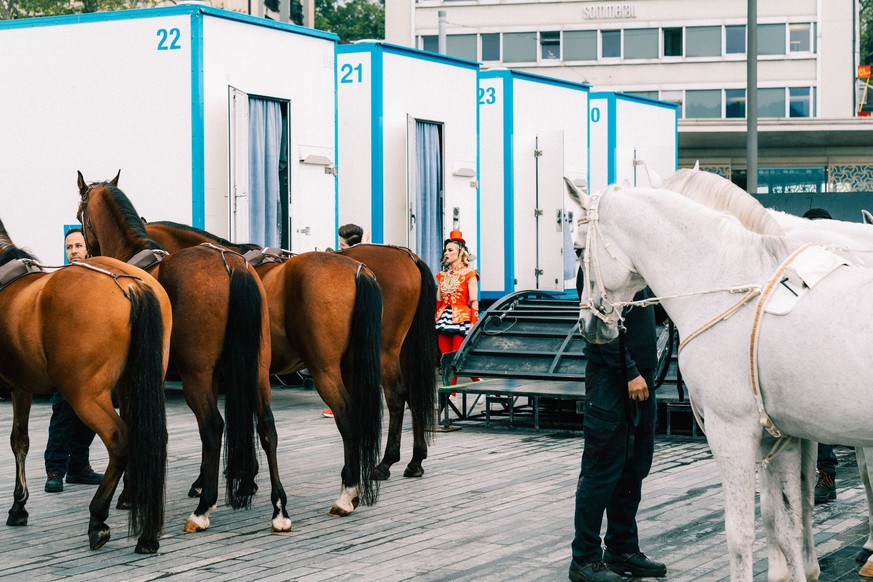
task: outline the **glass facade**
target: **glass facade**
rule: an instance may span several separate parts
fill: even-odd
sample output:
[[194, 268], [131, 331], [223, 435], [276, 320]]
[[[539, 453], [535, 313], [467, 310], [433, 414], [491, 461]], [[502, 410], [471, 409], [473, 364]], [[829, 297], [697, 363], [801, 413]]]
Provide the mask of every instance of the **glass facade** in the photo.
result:
[[722, 27], [718, 26], [707, 26], [705, 27], [690, 27], [686, 29], [686, 57], [720, 57], [722, 54]]
[[597, 31], [590, 30], [584, 31], [565, 31], [563, 34], [564, 38], [563, 49], [564, 54], [563, 59], [566, 61], [597, 61]]
[[721, 100], [722, 94], [721, 90], [716, 89], [714, 90], [689, 90], [685, 91], [685, 116], [688, 118], [722, 118], [722, 113]]
[[624, 32], [624, 59], [650, 59], [659, 57], [659, 29], [655, 28], [649, 28], [647, 29], [626, 29]]
[[537, 62], [537, 32], [521, 32], [519, 33], [503, 33], [503, 62], [507, 63], [528, 62]]
[[621, 30], [605, 30], [601, 32], [601, 58], [620, 58], [622, 54], [621, 51]]

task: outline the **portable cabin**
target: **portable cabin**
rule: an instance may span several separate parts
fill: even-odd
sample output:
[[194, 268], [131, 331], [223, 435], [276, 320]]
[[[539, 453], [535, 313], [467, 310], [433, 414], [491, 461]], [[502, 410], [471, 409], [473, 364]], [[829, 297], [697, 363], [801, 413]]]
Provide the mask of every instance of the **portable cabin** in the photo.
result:
[[480, 187], [481, 213], [479, 270], [481, 296], [487, 299], [498, 298], [517, 290], [537, 289], [562, 291], [575, 288], [575, 261], [571, 240], [571, 204], [565, 194], [564, 176], [584, 185], [588, 177], [588, 85], [506, 69], [481, 71], [479, 91], [480, 125]]
[[435, 271], [439, 269], [442, 242], [454, 228], [461, 230], [471, 252], [476, 253], [478, 237], [477, 142], [477, 63], [382, 42], [370, 41], [337, 46], [339, 222], [359, 224], [372, 242], [407, 246], [421, 256]]
[[29, 246], [44, 262], [56, 264], [62, 259], [62, 225], [74, 223], [77, 205], [76, 170], [81, 170], [87, 181], [109, 180], [121, 169], [119, 185], [145, 219], [183, 222], [234, 240], [281, 246], [299, 251], [336, 245], [335, 119], [335, 57], [336, 35], [208, 7], [198, 2], [169, 7], [8, 21], [0, 21], [0, 75], [4, 89], [0, 96], [0, 169], [5, 185], [0, 201], [0, 217], [18, 245]]
[[591, 167], [589, 186], [590, 193], [597, 192], [612, 184], [622, 184], [626, 182], [632, 186], [646, 187], [650, 185], [643, 163], [663, 177], [673, 174], [678, 169], [678, 104], [617, 92], [594, 91], [590, 93]]

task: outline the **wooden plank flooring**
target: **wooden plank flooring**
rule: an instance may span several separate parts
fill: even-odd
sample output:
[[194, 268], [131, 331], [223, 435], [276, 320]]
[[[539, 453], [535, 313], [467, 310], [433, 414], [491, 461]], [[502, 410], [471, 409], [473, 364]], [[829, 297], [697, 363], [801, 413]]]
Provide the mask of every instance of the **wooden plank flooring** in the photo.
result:
[[[322, 402], [314, 392], [292, 387], [274, 390], [274, 408], [280, 435], [280, 466], [295, 529], [286, 535], [270, 533], [269, 483], [262, 474], [252, 510], [234, 511], [222, 505], [213, 513], [211, 529], [199, 534], [183, 534], [180, 527], [197, 502], [185, 496], [201, 459], [195, 420], [178, 391], [170, 391], [168, 406], [170, 452], [166, 530], [159, 555], [141, 556], [134, 553], [135, 540], [126, 537], [126, 513], [112, 509], [109, 521], [113, 537], [102, 550], [89, 551], [87, 543], [88, 506], [94, 487], [68, 484], [62, 494], [44, 494], [43, 454], [50, 409], [47, 399], [36, 400], [31, 417], [31, 445], [27, 473], [30, 485], [29, 526], [16, 528], [0, 525], [0, 577], [11, 580], [209, 580], [300, 580], [429, 581], [566, 580], [572, 534], [573, 499], [583, 441], [578, 434], [546, 433], [488, 428], [481, 423], [464, 423], [461, 431], [436, 433], [422, 480], [403, 479], [402, 472], [411, 455], [411, 433], [404, 432], [403, 460], [382, 487], [378, 505], [360, 508], [349, 518], [330, 518], [325, 513], [338, 495], [342, 455], [341, 442], [332, 420], [321, 417]], [[704, 440], [658, 438], [655, 465], [645, 484], [639, 519], [644, 552], [668, 565], [667, 581], [727, 581], [729, 573], [723, 524], [722, 495], [715, 464]], [[867, 536], [866, 505], [851, 450], [838, 447], [838, 500], [816, 509], [816, 538], [825, 581], [859, 580], [853, 556]], [[15, 471], [6, 438], [0, 449], [0, 490], [7, 508], [11, 505]], [[766, 580], [766, 553], [759, 517], [755, 550], [757, 580]], [[0, 400], [0, 431], [8, 436], [11, 426], [11, 403]], [[92, 448], [92, 463], [98, 471], [105, 467], [106, 452], [98, 442]]]

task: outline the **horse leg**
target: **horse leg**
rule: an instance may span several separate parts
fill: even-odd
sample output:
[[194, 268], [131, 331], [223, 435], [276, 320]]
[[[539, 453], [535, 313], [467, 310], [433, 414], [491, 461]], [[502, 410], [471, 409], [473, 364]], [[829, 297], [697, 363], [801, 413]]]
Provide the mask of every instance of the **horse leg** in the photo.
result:
[[217, 405], [215, 393], [212, 389], [212, 381], [200, 375], [182, 376], [183, 391], [186, 401], [196, 417], [202, 445], [202, 454], [199, 475], [191, 489], [200, 486], [199, 504], [192, 514], [188, 517], [182, 531], [190, 533], [206, 530], [210, 526], [209, 514], [215, 507], [217, 503], [220, 455], [224, 423]]
[[[417, 387], [406, 384], [406, 379], [411, 377], [408, 373], [404, 373], [404, 384], [406, 389], [405, 393], [410, 402], [413, 438], [413, 455], [411, 460], [404, 472], [404, 477], [409, 478], [419, 478], [423, 476], [424, 472], [422, 464], [428, 455], [428, 437], [426, 431], [430, 429], [433, 423], [433, 419], [429, 416], [424, 411], [411, 401], [411, 391]], [[411, 380], [420, 382], [424, 380], [419, 377]], [[433, 401], [425, 404], [427, 406], [434, 407]]]
[[[864, 486], [867, 501], [868, 513], [869, 531], [868, 538], [863, 547], [863, 549], [869, 552], [873, 552], [873, 484], [873, 475], [871, 475], [873, 468], [866, 460], [867, 452], [871, 453], [871, 460], [873, 460], [873, 448], [869, 447], [865, 448], [860, 447], [856, 447], [855, 452], [861, 480]], [[873, 577], [873, 554], [871, 554], [858, 573], [860, 576]]]
[[801, 471], [803, 442], [797, 438], [785, 437], [786, 441], [780, 442], [765, 434], [762, 440], [762, 454], [772, 452], [775, 446], [781, 447], [762, 463], [760, 474], [761, 482], [761, 511], [767, 537], [769, 561], [768, 578], [770, 582], [783, 582], [805, 579], [804, 539], [805, 534], [802, 523], [804, 517], [803, 504], [804, 499], [801, 489]]
[[744, 430], [735, 419], [720, 419], [714, 414], [705, 414], [707, 439], [717, 463], [723, 484], [725, 515], [725, 528], [728, 545], [732, 582], [751, 582], [753, 578], [753, 567], [752, 548], [755, 532], [754, 502], [755, 492], [755, 461], [760, 441], [760, 428], [755, 421]]
[[396, 359], [391, 363], [387, 363], [383, 353], [382, 374], [383, 387], [387, 406], [389, 413], [389, 426], [384, 455], [374, 472], [374, 478], [381, 480], [390, 479], [390, 466], [401, 459], [400, 451], [404, 414], [407, 398], [404, 396], [408, 394], [404, 386]]
[[89, 506], [90, 516], [88, 531], [90, 549], [98, 549], [108, 542], [111, 535], [109, 526], [105, 522], [108, 517], [111, 502], [128, 461], [128, 431], [112, 406], [107, 390], [105, 402], [101, 402], [102, 406], [93, 406], [91, 402], [85, 403], [80, 400], [68, 400], [84, 424], [96, 432], [106, 447], [109, 458], [109, 464]]
[[257, 426], [261, 444], [263, 449], [266, 453], [271, 483], [271, 502], [273, 506], [273, 512], [271, 522], [273, 532], [286, 532], [292, 530], [292, 522], [287, 510], [287, 497], [279, 476], [277, 457], [277, 449], [278, 437], [275, 425], [274, 415], [270, 406], [270, 390], [269, 379], [265, 378], [261, 383], [260, 393], [261, 397]]
[[22, 526], [27, 525], [29, 515], [25, 507], [29, 495], [26, 480], [25, 463], [30, 443], [28, 430], [29, 418], [32, 402], [32, 395], [19, 390], [12, 390], [13, 412], [13, 428], [11, 433], [10, 442], [16, 465], [16, 479], [14, 491], [14, 500], [6, 522], [10, 526]]
[[327, 514], [333, 517], [344, 517], [349, 515], [360, 505], [360, 489], [353, 476], [358, 475], [359, 456], [355, 448], [355, 434], [352, 424], [352, 414], [349, 410], [350, 403], [338, 370], [331, 371], [309, 367], [317, 390], [322, 399], [334, 413], [334, 420], [343, 441], [344, 457], [344, 464], [341, 474], [341, 484], [339, 497], [333, 504]]

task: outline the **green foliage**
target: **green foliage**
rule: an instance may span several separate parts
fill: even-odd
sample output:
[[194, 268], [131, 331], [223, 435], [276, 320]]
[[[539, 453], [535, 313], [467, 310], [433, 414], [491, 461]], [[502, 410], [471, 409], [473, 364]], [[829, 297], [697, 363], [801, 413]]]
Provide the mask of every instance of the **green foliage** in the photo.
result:
[[315, 28], [331, 31], [338, 35], [342, 41], [352, 41], [366, 39], [384, 39], [384, 19], [385, 11], [384, 0], [350, 0], [344, 3], [340, 3], [335, 0], [315, 0]]
[[873, 0], [860, 0], [860, 64], [873, 64]]
[[0, 0], [0, 20], [47, 16], [53, 16], [129, 9], [136, 8], [150, 7], [156, 4], [156, 0]]

